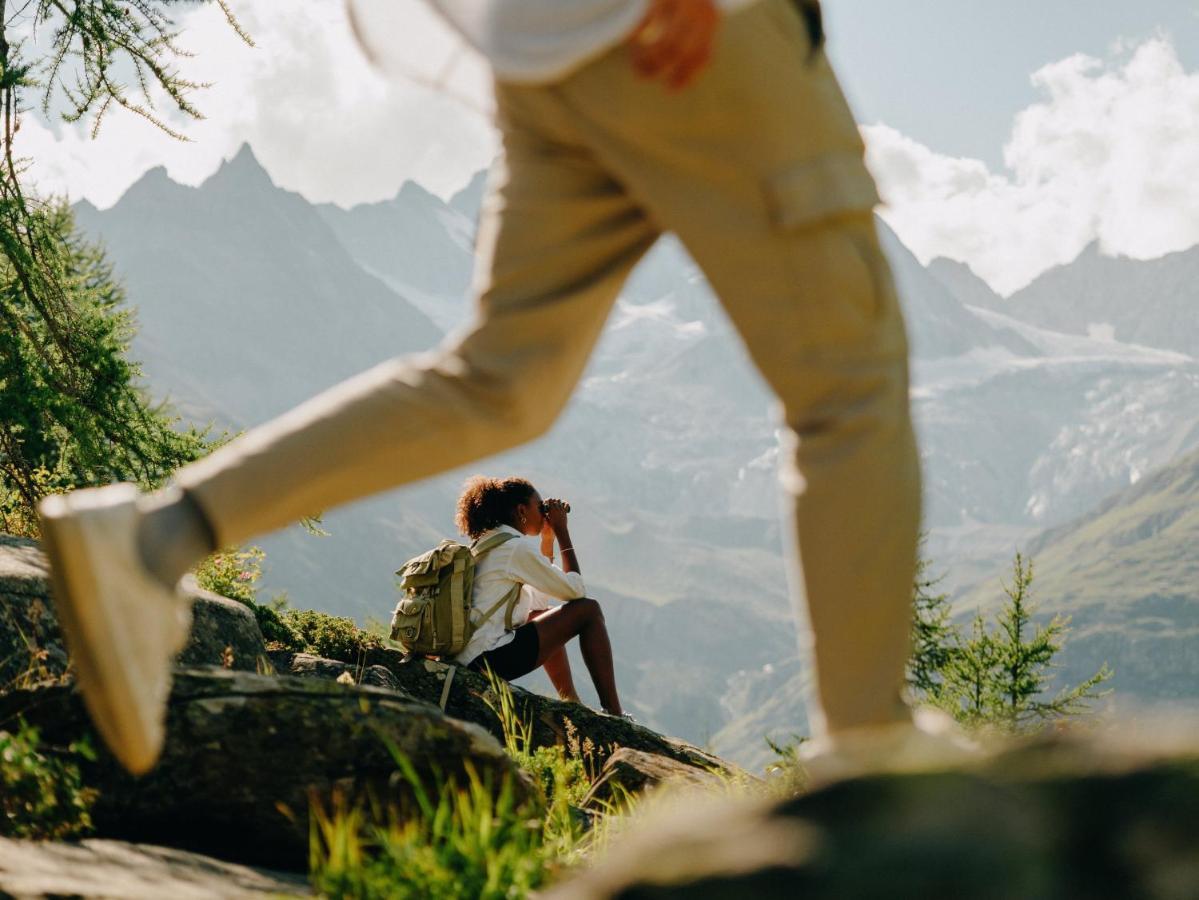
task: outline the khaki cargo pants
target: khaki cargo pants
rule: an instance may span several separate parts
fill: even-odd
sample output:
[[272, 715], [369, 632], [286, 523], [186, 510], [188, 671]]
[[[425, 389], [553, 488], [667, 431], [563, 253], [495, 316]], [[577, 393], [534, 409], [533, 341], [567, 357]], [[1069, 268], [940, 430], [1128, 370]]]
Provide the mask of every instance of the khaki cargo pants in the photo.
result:
[[906, 657], [920, 496], [918, 459], [909, 416], [906, 339], [891, 280], [872, 222], [875, 189], [861, 162], [864, 147], [824, 54], [812, 54], [804, 24], [789, 0], [763, 0], [724, 20], [712, 64], [694, 85], [676, 94], [636, 77], [621, 47], [552, 86], [498, 86], [497, 101], [504, 153], [492, 174], [478, 235], [477, 309], [473, 324], [428, 354], [392, 360], [347, 381], [180, 471], [177, 479], [208, 512], [221, 545], [233, 544], [321, 510], [495, 454], [543, 434], [567, 402], [628, 273], [664, 230], [676, 233], [706, 274], [778, 400], [787, 427], [782, 483], [794, 502], [796, 553], [792, 584], [798, 612], [809, 616], [817, 678], [814, 731], [897, 721], [907, 714], [899, 699]]

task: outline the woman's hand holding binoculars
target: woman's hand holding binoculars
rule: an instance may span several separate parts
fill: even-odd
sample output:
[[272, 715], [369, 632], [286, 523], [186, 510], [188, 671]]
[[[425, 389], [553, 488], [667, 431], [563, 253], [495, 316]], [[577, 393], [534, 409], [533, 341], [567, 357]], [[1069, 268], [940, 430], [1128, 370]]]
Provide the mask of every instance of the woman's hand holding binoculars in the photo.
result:
[[567, 516], [571, 509], [570, 504], [562, 500], [555, 498], [544, 500], [541, 505], [541, 511], [551, 529], [556, 533], [561, 529], [565, 529], [567, 525]]

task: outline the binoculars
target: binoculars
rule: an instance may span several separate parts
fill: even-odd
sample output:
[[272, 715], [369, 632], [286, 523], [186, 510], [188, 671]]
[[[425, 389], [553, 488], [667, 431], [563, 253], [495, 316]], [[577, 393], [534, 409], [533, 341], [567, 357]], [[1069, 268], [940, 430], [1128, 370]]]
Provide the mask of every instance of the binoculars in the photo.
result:
[[571, 513], [571, 505], [567, 502], [556, 500], [552, 500], [550, 501], [542, 501], [540, 505], [540, 511], [542, 515], [546, 515], [551, 507], [551, 505], [558, 505], [562, 507], [566, 513]]

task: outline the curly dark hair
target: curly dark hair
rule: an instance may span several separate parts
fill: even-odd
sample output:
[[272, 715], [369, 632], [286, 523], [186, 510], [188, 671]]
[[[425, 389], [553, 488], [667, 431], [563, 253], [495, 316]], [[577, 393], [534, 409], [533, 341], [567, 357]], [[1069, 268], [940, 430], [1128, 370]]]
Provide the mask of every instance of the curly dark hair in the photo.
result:
[[482, 534], [501, 525], [514, 525], [515, 510], [518, 505], [528, 502], [536, 490], [530, 482], [522, 478], [510, 478], [500, 479], [477, 475], [466, 480], [457, 504], [455, 523], [461, 532], [474, 540]]

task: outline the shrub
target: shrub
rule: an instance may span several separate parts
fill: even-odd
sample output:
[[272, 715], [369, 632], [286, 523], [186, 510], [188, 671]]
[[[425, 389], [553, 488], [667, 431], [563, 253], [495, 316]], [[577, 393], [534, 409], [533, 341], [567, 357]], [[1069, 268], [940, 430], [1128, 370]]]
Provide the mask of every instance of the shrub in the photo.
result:
[[231, 548], [214, 553], [195, 570], [197, 581], [202, 588], [242, 603], [253, 611], [266, 643], [276, 648], [312, 654], [357, 665], [369, 652], [383, 648], [386, 635], [382, 623], [368, 623], [368, 629], [360, 629], [352, 619], [311, 610], [296, 610], [289, 607], [286, 594], [278, 594], [267, 603], [259, 601], [258, 590], [265, 553], [260, 548], [254, 546], [243, 549]]
[[303, 649], [301, 637], [288, 624], [289, 611], [282, 605], [267, 606], [252, 602], [249, 606], [254, 614], [268, 649], [285, 649], [300, 653]]
[[253, 606], [257, 604], [257, 583], [261, 577], [265, 553], [261, 548], [255, 546], [244, 549], [229, 548], [216, 552], [203, 561], [195, 570], [196, 579], [201, 587], [221, 596]]
[[352, 664], [356, 664], [371, 652], [382, 649], [384, 645], [381, 639], [358, 628], [352, 619], [310, 610], [283, 610], [279, 619], [295, 636], [296, 644], [293, 649]]
[[92, 830], [90, 811], [96, 797], [96, 791], [84, 786], [78, 763], [79, 759], [95, 759], [87, 742], [76, 742], [63, 751], [44, 747], [37, 729], [21, 722], [16, 732], [0, 731], [0, 784], [4, 785], [0, 797], [0, 834], [8, 837], [59, 840], [84, 835]]

